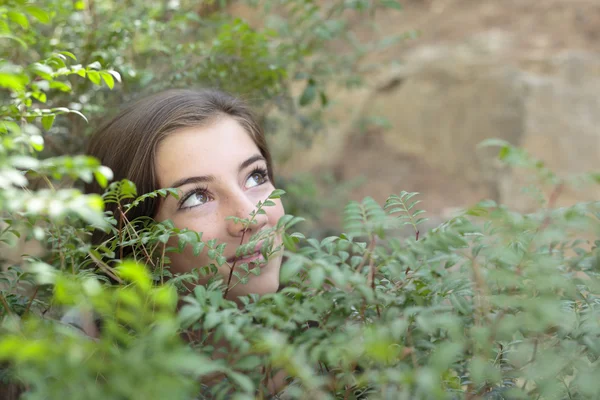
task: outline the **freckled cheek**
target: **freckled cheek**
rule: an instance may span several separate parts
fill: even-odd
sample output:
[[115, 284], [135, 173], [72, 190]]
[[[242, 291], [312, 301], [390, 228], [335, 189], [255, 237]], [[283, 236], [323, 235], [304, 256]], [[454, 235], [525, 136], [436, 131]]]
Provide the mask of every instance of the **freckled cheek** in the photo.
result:
[[213, 237], [218, 231], [219, 224], [220, 214], [216, 209], [215, 211], [208, 213], [196, 213], [193, 211], [184, 213], [176, 219], [173, 220], [176, 227], [180, 229], [187, 229], [203, 233], [203, 241], [207, 240]]

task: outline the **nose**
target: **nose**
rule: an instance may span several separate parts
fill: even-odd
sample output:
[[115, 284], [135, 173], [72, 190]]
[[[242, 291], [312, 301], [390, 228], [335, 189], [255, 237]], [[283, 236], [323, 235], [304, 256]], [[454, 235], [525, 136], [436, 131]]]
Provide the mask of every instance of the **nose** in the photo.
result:
[[[229, 217], [226, 221], [228, 233], [234, 237], [240, 237], [244, 234], [244, 230], [247, 229], [245, 235], [248, 240], [251, 235], [259, 231], [267, 224], [268, 218], [265, 213], [256, 213], [257, 207], [255, 201], [244, 194], [243, 194], [230, 197], [228, 211], [225, 216], [230, 216], [241, 219], [237, 221]], [[240, 220], [251, 220], [250, 224]], [[262, 210], [266, 212], [266, 208]], [[255, 215], [252, 217], [253, 211]]]

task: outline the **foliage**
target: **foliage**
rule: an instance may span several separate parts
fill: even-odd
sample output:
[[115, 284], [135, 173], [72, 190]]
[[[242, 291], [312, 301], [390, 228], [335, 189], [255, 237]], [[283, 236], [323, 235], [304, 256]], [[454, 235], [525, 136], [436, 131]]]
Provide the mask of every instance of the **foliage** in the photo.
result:
[[[319, 2], [303, 0], [241, 0], [239, 17], [227, 14], [226, 1], [195, 1], [183, 0], [164, 2], [95, 0], [89, 1], [44, 0], [41, 6], [33, 7], [21, 0], [11, 0], [4, 14], [5, 37], [14, 39], [3, 47], [3, 53], [18, 66], [27, 65], [56, 53], [56, 62], [60, 63], [77, 52], [79, 63], [96, 68], [100, 65], [109, 65], [125, 78], [125, 82], [111, 90], [118, 77], [112, 72], [91, 71], [87, 80], [66, 79], [52, 83], [55, 93], [47, 99], [49, 107], [69, 105], [89, 118], [91, 124], [72, 118], [59, 120], [46, 135], [49, 155], [72, 154], [80, 151], [87, 136], [107, 114], [111, 114], [124, 103], [148, 93], [168, 88], [204, 86], [217, 87], [240, 95], [250, 101], [265, 119], [267, 131], [290, 135], [289, 139], [306, 143], [323, 122], [319, 115], [328, 104], [329, 92], [337, 86], [356, 86], [360, 84], [360, 70], [367, 67], [363, 61], [365, 55], [398, 42], [402, 37], [392, 37], [371, 43], [359, 41], [349, 29], [349, 22], [354, 14], [360, 16], [380, 10], [389, 10], [394, 1], [338, 0]], [[337, 58], [332, 58], [327, 48], [343, 45], [349, 49]], [[243, 16], [262, 24], [250, 24]], [[76, 97], [70, 93], [69, 88], [75, 89]], [[102, 80], [107, 84], [103, 87], [98, 85]], [[40, 27], [36, 22], [47, 23]]]
[[[0, 27], [4, 39], [16, 44], [1, 61], [0, 85], [3, 89], [0, 130], [0, 239], [9, 250], [23, 242], [39, 242], [42, 251], [9, 261], [4, 252], [0, 282], [1, 318], [0, 359], [8, 365], [1, 377], [23, 386], [26, 399], [119, 399], [264, 398], [270, 396], [269, 378], [280, 371], [290, 378], [280, 398], [356, 399], [535, 398], [591, 399], [600, 397], [600, 240], [600, 209], [598, 201], [557, 209], [555, 200], [568, 181], [561, 180], [521, 150], [494, 140], [487, 145], [501, 145], [500, 159], [514, 166], [531, 168], [551, 192], [543, 193], [539, 211], [524, 215], [490, 201], [481, 202], [429, 232], [420, 232], [423, 214], [417, 207], [417, 194], [400, 192], [381, 206], [371, 198], [349, 203], [344, 210], [344, 233], [319, 240], [291, 231], [302, 219], [286, 214], [272, 230], [263, 232], [236, 250], [242, 255], [262, 240], [281, 234], [287, 258], [280, 273], [284, 287], [278, 293], [240, 298], [241, 306], [225, 298], [235, 276], [240, 283], [261, 269], [231, 265], [228, 279], [212, 278], [203, 286], [193, 284], [227, 262], [223, 256], [224, 244], [202, 240], [202, 233], [176, 229], [172, 223], [127, 219], [127, 212], [147, 197], [176, 195], [167, 189], [139, 196], [130, 181], [112, 182], [110, 171], [91, 158], [80, 156], [45, 157], [43, 144], [56, 139], [59, 121], [104, 109], [107, 92], [123, 76], [133, 92], [145, 83], [128, 63], [150, 63], [157, 50], [167, 54], [182, 48], [150, 40], [152, 32], [192, 35], [186, 21], [218, 26], [220, 42], [194, 52], [200, 59], [217, 51], [205, 73], [209, 81], [235, 76], [248, 83], [253, 80], [222, 69], [240, 49], [238, 38], [260, 56], [242, 65], [260, 69], [271, 54], [271, 32], [255, 32], [244, 21], [222, 22], [223, 15], [199, 20], [168, 3], [154, 4], [53, 1], [52, 13], [19, 0], [0, 5]], [[367, 8], [371, 1], [342, 1], [328, 19], [312, 1], [283, 1], [262, 3], [286, 7], [291, 21], [300, 17], [302, 29], [315, 30], [318, 41], [283, 35], [286, 25], [281, 22], [279, 50], [294, 62], [261, 77], [260, 84], [247, 90], [274, 91], [294, 65], [312, 62], [315, 71], [326, 67], [310, 52], [331, 34], [343, 30], [334, 17], [346, 7]], [[177, 276], [169, 271], [169, 254], [189, 248], [198, 254], [205, 250], [214, 263]], [[103, 197], [82, 194], [65, 183], [95, 180], [108, 189]], [[310, 75], [298, 102], [307, 105], [319, 97], [320, 79]], [[109, 26], [114, 36], [101, 35], [99, 30], [85, 30], [75, 21], [90, 18], [93, 27], [109, 15], [115, 15]], [[284, 191], [274, 191], [248, 218], [236, 221], [247, 226]], [[80, 330], [59, 320], [64, 310], [75, 312]], [[93, 230], [105, 230], [108, 239], [96, 246], [89, 243]], [[85, 54], [78, 57], [53, 45], [71, 42]], [[38, 32], [30, 27], [35, 23], [49, 23], [53, 17], [59, 22]], [[267, 257], [277, 250], [269, 239], [261, 251]], [[116, 214], [102, 212], [109, 201], [118, 205]], [[415, 235], [405, 240], [398, 233], [406, 225]], [[73, 23], [55, 42], [62, 21]], [[138, 31], [125, 23], [139, 15]], [[186, 59], [163, 57], [166, 64]], [[99, 51], [83, 44], [97, 42]]]

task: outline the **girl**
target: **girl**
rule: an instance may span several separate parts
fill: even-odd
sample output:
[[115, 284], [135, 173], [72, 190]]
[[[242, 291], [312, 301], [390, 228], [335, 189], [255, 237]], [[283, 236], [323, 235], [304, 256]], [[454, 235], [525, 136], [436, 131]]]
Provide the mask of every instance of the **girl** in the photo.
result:
[[[141, 216], [151, 217], [158, 221], [171, 220], [177, 228], [185, 228], [203, 233], [202, 240], [216, 239], [218, 243], [226, 243], [223, 256], [227, 259], [217, 270], [228, 283], [232, 267], [251, 262], [259, 265], [262, 271], [259, 275], [250, 274], [247, 284], [231, 281], [227, 297], [235, 300], [240, 295], [273, 293], [278, 290], [281, 254], [275, 254], [266, 261], [260, 253], [261, 242], [250, 254], [236, 258], [236, 247], [248, 242], [251, 236], [274, 227], [284, 212], [280, 199], [275, 199], [275, 205], [264, 208], [265, 214], [257, 214], [251, 226], [244, 226], [240, 219], [248, 218], [258, 202], [265, 200], [274, 189], [272, 161], [263, 132], [249, 108], [240, 100], [228, 94], [215, 90], [170, 90], [146, 98], [130, 106], [98, 131], [91, 139], [88, 154], [96, 157], [113, 171], [115, 180], [128, 179], [135, 184], [140, 195], [162, 188], [176, 188], [180, 193], [179, 199], [169, 196], [163, 199], [149, 199], [128, 213], [128, 220]], [[171, 254], [171, 271], [177, 273], [184, 272], [213, 263], [205, 251], [195, 257], [191, 248], [186, 248], [183, 253]], [[101, 193], [101, 188], [95, 183], [86, 188], [87, 192]], [[281, 237], [272, 237], [274, 249], [282, 242]], [[111, 208], [116, 218], [116, 206], [112, 203]]]
[[[163, 188], [176, 188], [180, 197], [150, 198], [127, 213], [128, 221], [143, 216], [150, 217], [158, 222], [171, 220], [177, 228], [202, 232], [202, 240], [206, 242], [213, 239], [226, 245], [223, 254], [226, 260], [217, 270], [228, 286], [226, 297], [233, 300], [248, 294], [264, 294], [276, 292], [279, 286], [279, 275], [282, 259], [280, 251], [273, 254], [266, 260], [261, 253], [262, 242], [269, 241], [272, 248], [281, 247], [281, 236], [270, 234], [246, 255], [236, 256], [236, 249], [257, 233], [273, 231], [284, 210], [279, 199], [255, 215], [252, 224], [245, 224], [239, 219], [247, 219], [258, 203], [265, 200], [274, 190], [272, 161], [263, 132], [249, 108], [240, 100], [228, 94], [215, 90], [170, 90], [146, 98], [128, 107], [98, 131], [90, 141], [88, 153], [113, 170], [115, 180], [127, 179], [133, 182], [141, 195]], [[169, 254], [171, 272], [182, 273], [214, 263], [205, 250], [197, 256], [189, 245], [180, 253]], [[260, 275], [249, 274], [247, 282], [243, 283], [232, 277], [231, 269], [249, 263], [260, 269]], [[274, 395], [284, 384], [284, 373], [279, 373], [268, 380], [269, 389]], [[79, 318], [66, 316], [62, 321], [78, 326], [93, 336], [97, 335], [82, 327]], [[97, 182], [86, 186], [86, 192], [103, 193]], [[118, 218], [117, 204], [107, 204], [108, 209]], [[210, 277], [205, 277], [196, 284], [205, 284]]]

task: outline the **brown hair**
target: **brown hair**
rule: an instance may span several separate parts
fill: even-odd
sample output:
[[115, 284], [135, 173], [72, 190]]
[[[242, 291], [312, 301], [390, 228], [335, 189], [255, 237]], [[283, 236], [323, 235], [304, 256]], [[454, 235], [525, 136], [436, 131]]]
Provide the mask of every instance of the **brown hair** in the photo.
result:
[[[114, 172], [114, 181], [128, 179], [136, 185], [139, 196], [159, 189], [155, 167], [155, 154], [158, 144], [169, 134], [179, 129], [194, 126], [204, 126], [213, 122], [219, 117], [226, 116], [233, 118], [247, 131], [266, 160], [269, 178], [273, 181], [273, 171], [272, 162], [263, 131], [249, 107], [241, 100], [229, 94], [216, 90], [196, 90], [174, 89], [149, 96], [129, 106], [97, 131], [92, 137], [86, 153], [97, 158]], [[128, 219], [132, 220], [141, 216], [153, 217], [157, 210], [158, 200], [150, 198], [129, 212]], [[84, 188], [87, 193], [102, 193], [100, 186], [95, 181]], [[114, 212], [117, 206], [109, 204], [106, 208]]]

